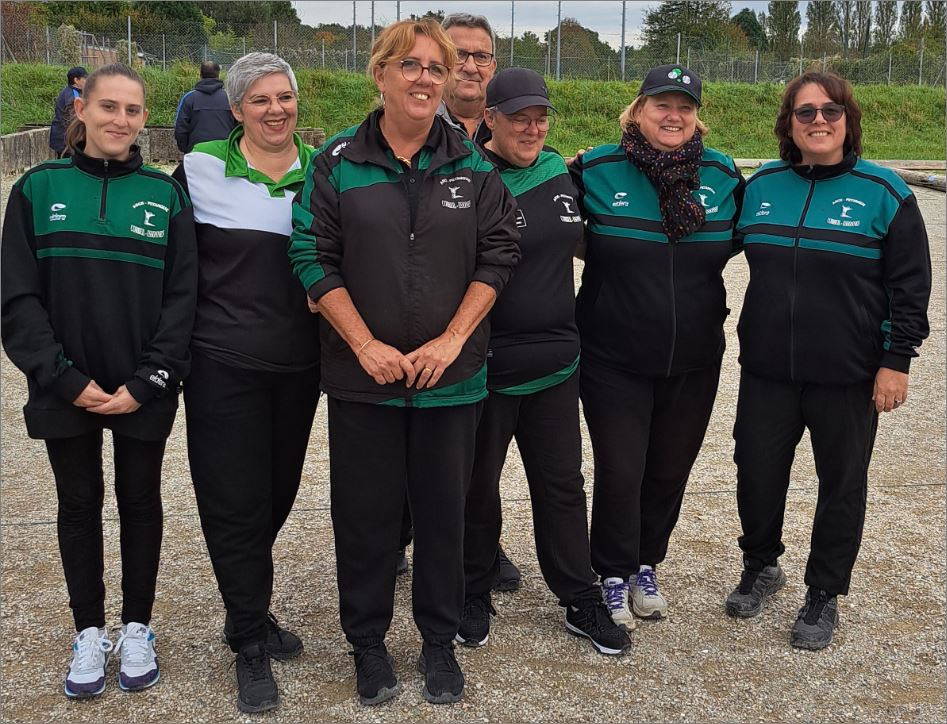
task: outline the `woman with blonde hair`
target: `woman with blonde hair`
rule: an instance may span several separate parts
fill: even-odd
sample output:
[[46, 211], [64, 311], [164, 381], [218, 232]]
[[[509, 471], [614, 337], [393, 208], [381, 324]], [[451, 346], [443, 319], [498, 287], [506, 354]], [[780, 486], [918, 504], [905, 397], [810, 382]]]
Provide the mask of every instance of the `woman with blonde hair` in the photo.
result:
[[702, 100], [700, 79], [691, 71], [676, 64], [652, 68], [642, 83], [638, 96], [621, 115], [621, 143], [601, 146], [582, 155], [571, 167], [587, 222], [585, 266], [575, 314], [581, 339], [580, 392], [594, 454], [594, 485], [590, 542], [593, 567], [602, 579], [603, 595], [614, 620], [632, 629], [636, 617], [660, 619], [666, 615], [667, 603], [658, 586], [655, 569], [664, 559], [681, 507], [687, 478], [701, 446], [715, 398], [724, 346], [723, 323], [728, 313], [722, 270], [733, 252], [733, 224], [739, 210], [744, 182], [731, 157], [703, 145], [707, 129], [697, 116]]
[[486, 390], [488, 326], [484, 320], [519, 259], [513, 201], [494, 167], [436, 113], [455, 55], [454, 46], [436, 21], [402, 21], [385, 28], [373, 46], [369, 71], [384, 100], [361, 124], [334, 136], [314, 158], [294, 214], [295, 223], [290, 252], [295, 271], [322, 316], [322, 387], [328, 398], [331, 494], [342, 627], [353, 648], [360, 701], [370, 706], [400, 691], [384, 641], [391, 620], [403, 503], [406, 489], [415, 530], [413, 590], [413, 615], [423, 639], [418, 668], [425, 674], [424, 698], [435, 704], [460, 700], [465, 682], [452, 650], [464, 603], [463, 543], [465, 490], [472, 469], [476, 428]]

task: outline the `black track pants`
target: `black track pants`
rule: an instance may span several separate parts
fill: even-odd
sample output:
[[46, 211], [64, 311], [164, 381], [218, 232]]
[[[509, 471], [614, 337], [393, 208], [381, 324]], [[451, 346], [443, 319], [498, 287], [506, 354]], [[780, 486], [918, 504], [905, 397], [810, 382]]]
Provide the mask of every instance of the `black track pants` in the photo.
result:
[[190, 466], [203, 532], [222, 598], [234, 627], [229, 641], [234, 652], [247, 643], [264, 640], [273, 582], [272, 546], [293, 505], [297, 493], [318, 397], [318, 367], [303, 372], [279, 373], [239, 369], [224, 365], [198, 352], [193, 354], [192, 370], [184, 389]]
[[530, 490], [537, 556], [545, 580], [562, 605], [600, 597], [589, 555], [587, 508], [581, 466], [581, 440], [578, 415], [579, 374], [575, 373], [563, 383], [530, 395], [515, 396], [492, 393], [486, 401], [477, 433], [476, 457], [466, 502], [464, 552], [467, 597], [490, 592], [496, 573], [496, 552], [501, 530], [500, 478], [511, 440], [515, 437], [523, 462]]
[[[56, 482], [58, 501], [57, 531], [61, 557], [77, 632], [92, 626], [105, 627], [105, 603], [102, 514], [104, 490], [102, 455], [103, 432], [99, 431], [76, 437], [46, 440], [47, 450]], [[163, 514], [160, 487], [165, 441], [144, 441], [113, 433], [115, 489], [120, 521], [120, 540], [122, 575], [122, 623], [149, 623], [152, 615], [162, 536]]]
[[458, 629], [464, 600], [463, 555], [464, 492], [473, 466], [475, 436], [482, 403], [442, 408], [398, 408], [328, 398], [330, 457], [331, 503], [336, 552], [341, 624], [347, 640], [356, 648], [382, 642], [392, 619], [395, 577], [406, 487], [414, 528], [412, 608], [415, 622], [425, 641], [445, 644], [452, 641]]
[[879, 418], [872, 401], [873, 380], [846, 386], [798, 384], [768, 380], [742, 370], [734, 435], [738, 478], [737, 499], [743, 534], [739, 540], [747, 568], [756, 569], [773, 564], [785, 550], [781, 539], [790, 472], [796, 448], [806, 426], [809, 430], [819, 483], [818, 498], [812, 532], [810, 554], [805, 575], [806, 584], [839, 596], [847, 594], [862, 535], [867, 501], [867, 474]]
[[590, 543], [593, 569], [603, 578], [616, 577], [627, 579], [642, 564], [655, 566], [664, 560], [672, 532], [678, 519], [688, 476], [702, 444], [715, 399], [720, 369], [719, 365], [668, 378], [643, 377], [582, 359], [580, 369], [582, 402], [594, 453], [594, 485]]

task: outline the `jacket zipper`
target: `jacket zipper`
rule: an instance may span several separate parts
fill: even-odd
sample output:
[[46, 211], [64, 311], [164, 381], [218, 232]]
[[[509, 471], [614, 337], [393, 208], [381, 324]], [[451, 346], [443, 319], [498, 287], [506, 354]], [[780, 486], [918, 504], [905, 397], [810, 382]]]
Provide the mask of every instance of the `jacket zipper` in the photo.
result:
[[[407, 173], [402, 170], [402, 180], [406, 193], [409, 206], [409, 243], [413, 246], [415, 239], [415, 232], [414, 232], [421, 191], [419, 186], [412, 194], [411, 187], [411, 181], [414, 180], [414, 185], [417, 187], [419, 182], [415, 174], [414, 169], [409, 167]], [[412, 401], [414, 396], [406, 390], [404, 397], [406, 407], [413, 407]]]
[[[793, 247], [793, 277], [790, 298], [790, 379], [795, 381], [794, 319], [797, 281], [797, 262], [800, 237], [807, 213], [815, 187], [815, 179], [810, 177], [810, 187], [802, 213], [796, 228]], [[813, 169], [810, 166], [810, 175]]]
[[109, 161], [107, 160], [103, 160], [105, 174], [102, 189], [99, 214], [99, 221], [104, 221], [106, 218], [106, 203], [108, 179], [108, 167]]
[[666, 376], [668, 379], [671, 375], [676, 345], [676, 306], [674, 276], [674, 251], [675, 243], [669, 240], [670, 301], [671, 303], [671, 343]]

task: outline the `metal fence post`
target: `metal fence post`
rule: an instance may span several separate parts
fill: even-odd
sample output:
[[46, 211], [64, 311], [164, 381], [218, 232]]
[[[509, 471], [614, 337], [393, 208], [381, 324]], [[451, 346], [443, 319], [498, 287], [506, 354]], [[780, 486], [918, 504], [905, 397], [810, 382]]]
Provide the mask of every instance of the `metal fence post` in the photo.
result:
[[803, 73], [804, 51], [804, 47], [801, 42], [800, 47], [799, 72], [800, 77]]
[[273, 22], [273, 51], [274, 55], [278, 54], [278, 37], [277, 22], [275, 19]]
[[686, 66], [689, 70], [691, 66], [691, 64], [690, 66], [691, 56], [691, 50], [690, 46], [688, 46], [687, 51], [687, 61]]
[[514, 67], [514, 50], [515, 28], [515, 0], [511, 0], [511, 25], [510, 48], [510, 66]]
[[45, 29], [46, 39], [46, 64], [49, 65], [50, 63], [50, 29], [48, 24]]
[[921, 40], [919, 59], [919, 66], [918, 85], [923, 85], [923, 64], [925, 44], [924, 42], [924, 38], [922, 35]]
[[165, 35], [166, 34], [162, 33], [162, 70], [165, 71], [166, 69], [166, 42]]
[[625, 38], [626, 12], [626, 4], [625, 0], [622, 0], [622, 19], [621, 42], [621, 53], [620, 70], [622, 83], [624, 82], [626, 77], [625, 72], [626, 57]]
[[548, 76], [551, 74], [551, 38], [547, 35], [547, 43], [546, 41], [547, 49], [545, 75]]
[[758, 83], [758, 78], [759, 56], [759, 50], [757, 49], [755, 54], [754, 75], [754, 84]]
[[675, 63], [679, 65], [680, 63], [680, 54], [681, 38], [681, 34], [679, 31], [677, 34], [677, 41], [676, 58]]
[[396, 21], [400, 21], [401, 17], [401, 4], [400, 0], [396, 3]]
[[127, 22], [127, 64], [130, 68], [132, 65], [132, 41], [131, 18], [130, 16], [126, 16]]
[[321, 42], [322, 47], [321, 49], [322, 67], [324, 70], [325, 66], [325, 39], [323, 38]]
[[352, 31], [353, 51], [353, 66], [352, 71], [355, 72], [357, 64], [357, 30], [356, 7], [356, 0], [353, 0], [353, 27]]
[[[371, 44], [373, 48], [375, 41], [375, 4], [374, 0], [372, 0], [371, 5]], [[324, 40], [323, 45], [324, 47]], [[324, 67], [324, 60], [323, 65]]]
[[887, 79], [887, 85], [891, 84], [892, 59], [892, 54], [889, 50], [888, 64]]
[[556, 80], [561, 80], [561, 0], [559, 0], [557, 4], [558, 5], [557, 28], [557, 47], [556, 70]]

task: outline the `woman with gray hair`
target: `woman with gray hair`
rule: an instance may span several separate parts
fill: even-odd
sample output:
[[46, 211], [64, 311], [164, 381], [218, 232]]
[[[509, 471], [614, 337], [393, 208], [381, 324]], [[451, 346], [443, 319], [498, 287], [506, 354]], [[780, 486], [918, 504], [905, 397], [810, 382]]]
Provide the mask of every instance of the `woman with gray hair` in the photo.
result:
[[249, 53], [230, 66], [226, 85], [232, 111], [239, 124], [227, 139], [196, 144], [173, 175], [187, 187], [194, 208], [199, 254], [199, 294], [192, 343], [192, 372], [185, 389], [189, 462], [204, 536], [227, 613], [223, 638], [235, 653], [239, 711], [254, 712], [275, 708], [280, 698], [268, 659], [288, 659], [300, 654], [304, 645], [296, 635], [280, 627], [269, 610], [273, 584], [272, 546], [295, 501], [317, 401], [320, 376], [317, 316], [308, 311], [305, 292], [295, 280], [285, 253], [292, 228], [291, 203], [301, 188], [312, 151], [294, 131], [298, 116], [296, 79], [288, 63], [269, 53]]

